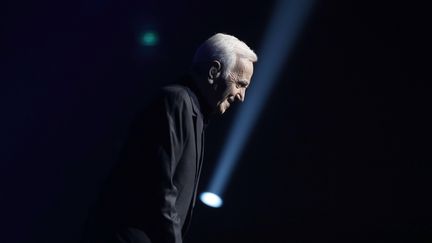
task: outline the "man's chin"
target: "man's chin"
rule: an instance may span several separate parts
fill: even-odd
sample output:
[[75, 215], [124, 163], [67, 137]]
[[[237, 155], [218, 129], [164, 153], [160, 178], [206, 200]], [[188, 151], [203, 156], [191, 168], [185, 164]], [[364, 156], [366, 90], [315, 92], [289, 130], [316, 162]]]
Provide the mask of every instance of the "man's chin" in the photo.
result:
[[216, 113], [219, 115], [221, 115], [226, 111], [226, 107], [224, 107], [223, 103], [221, 103], [217, 105]]
[[226, 112], [227, 108], [228, 107], [219, 106], [217, 110], [217, 113], [220, 115], [224, 114]]

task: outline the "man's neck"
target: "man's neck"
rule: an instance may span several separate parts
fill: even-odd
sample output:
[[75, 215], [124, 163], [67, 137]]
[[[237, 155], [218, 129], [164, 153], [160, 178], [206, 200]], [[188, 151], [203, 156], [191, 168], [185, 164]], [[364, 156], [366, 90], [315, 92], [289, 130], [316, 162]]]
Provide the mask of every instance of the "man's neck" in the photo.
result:
[[183, 79], [183, 83], [191, 89], [197, 97], [200, 104], [201, 110], [206, 120], [207, 120], [211, 117], [216, 113], [216, 108], [211, 105], [209, 99], [208, 94], [210, 94], [209, 90], [209, 87], [206, 87], [204, 82], [200, 82], [200, 81], [197, 76], [190, 74], [191, 75], [186, 75]]

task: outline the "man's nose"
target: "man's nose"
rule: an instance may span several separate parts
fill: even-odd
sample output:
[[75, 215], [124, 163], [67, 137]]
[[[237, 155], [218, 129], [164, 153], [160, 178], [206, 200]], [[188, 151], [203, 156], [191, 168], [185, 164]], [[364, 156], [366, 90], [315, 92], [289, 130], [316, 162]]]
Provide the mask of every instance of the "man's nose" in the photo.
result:
[[241, 89], [237, 95], [236, 96], [239, 101], [243, 102], [245, 97], [245, 93], [244, 89]]

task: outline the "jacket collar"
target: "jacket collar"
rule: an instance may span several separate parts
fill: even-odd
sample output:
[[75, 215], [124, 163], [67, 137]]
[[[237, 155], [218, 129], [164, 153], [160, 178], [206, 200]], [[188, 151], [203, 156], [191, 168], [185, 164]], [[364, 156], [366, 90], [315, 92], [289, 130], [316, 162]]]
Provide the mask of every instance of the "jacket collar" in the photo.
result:
[[214, 112], [205, 100], [204, 96], [201, 93], [195, 83], [195, 82], [191, 76], [187, 75], [181, 78], [181, 84], [185, 85], [188, 89], [187, 90], [192, 100], [192, 105], [194, 114], [203, 117], [205, 127], [206, 126], [207, 126], [210, 118]]

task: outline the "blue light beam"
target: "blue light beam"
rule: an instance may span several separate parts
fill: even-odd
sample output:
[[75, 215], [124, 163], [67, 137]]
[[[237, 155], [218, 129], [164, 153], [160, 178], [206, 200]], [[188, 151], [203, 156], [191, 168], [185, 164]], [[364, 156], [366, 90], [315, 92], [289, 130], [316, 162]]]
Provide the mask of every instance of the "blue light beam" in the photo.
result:
[[235, 168], [236, 162], [244, 147], [252, 128], [253, 128], [275, 83], [283, 65], [285, 60], [289, 57], [293, 50], [294, 45], [299, 36], [313, 5], [314, 0], [280, 0], [276, 6], [276, 10], [271, 20], [263, 42], [263, 46], [260, 50], [259, 63], [255, 72], [254, 81], [247, 93], [247, 98], [237, 114], [220, 158], [206, 193], [211, 193], [221, 198], [225, 190], [227, 184]]

